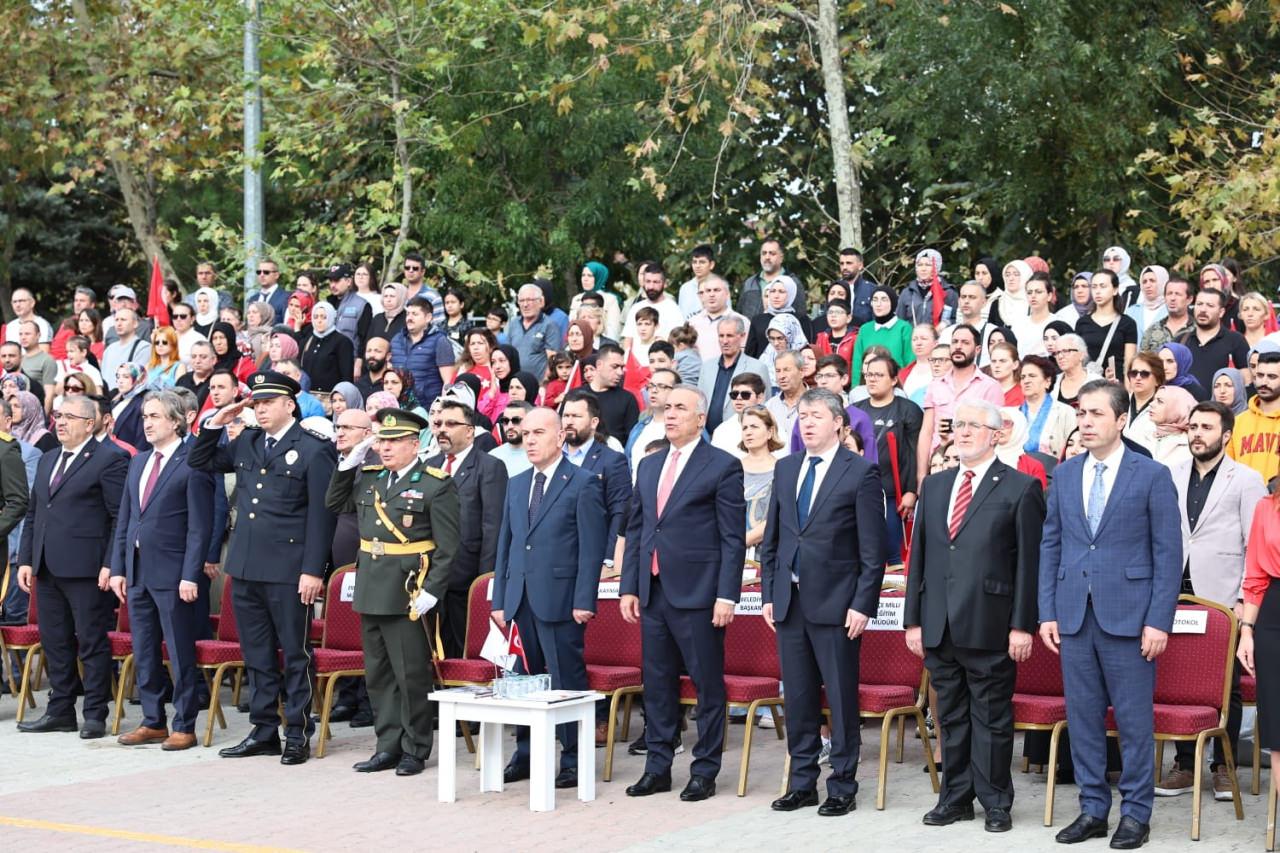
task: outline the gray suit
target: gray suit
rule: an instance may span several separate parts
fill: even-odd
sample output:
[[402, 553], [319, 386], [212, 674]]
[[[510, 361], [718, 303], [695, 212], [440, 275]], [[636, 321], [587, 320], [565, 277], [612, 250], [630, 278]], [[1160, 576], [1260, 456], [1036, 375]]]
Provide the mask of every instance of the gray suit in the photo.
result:
[[[747, 372], [753, 372], [761, 377], [765, 385], [767, 398], [773, 385], [772, 371], [761, 361], [742, 352], [739, 356], [734, 368], [731, 378]], [[718, 356], [703, 361], [698, 386], [710, 402], [714, 392], [717, 375], [722, 356]], [[733, 417], [732, 402], [727, 393], [724, 399], [722, 421]]]
[[1188, 527], [1186, 500], [1194, 460], [1187, 460], [1173, 467], [1171, 472], [1178, 495], [1183, 551], [1189, 561], [1192, 585], [1196, 595], [1232, 607], [1241, 597], [1241, 585], [1245, 567], [1245, 546], [1248, 539], [1255, 507], [1266, 494], [1266, 488], [1260, 474], [1224, 455], [1194, 530]]

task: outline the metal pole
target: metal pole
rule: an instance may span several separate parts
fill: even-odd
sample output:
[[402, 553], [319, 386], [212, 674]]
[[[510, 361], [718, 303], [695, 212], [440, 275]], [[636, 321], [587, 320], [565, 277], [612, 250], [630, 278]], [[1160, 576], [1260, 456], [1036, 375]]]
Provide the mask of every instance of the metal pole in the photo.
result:
[[258, 42], [260, 22], [258, 0], [245, 0], [247, 14], [244, 33], [244, 64], [245, 86], [244, 119], [244, 212], [243, 235], [246, 258], [244, 276], [245, 298], [256, 286], [256, 268], [262, 252], [262, 242], [264, 229], [263, 192], [259, 162], [261, 157], [260, 140], [262, 113]]

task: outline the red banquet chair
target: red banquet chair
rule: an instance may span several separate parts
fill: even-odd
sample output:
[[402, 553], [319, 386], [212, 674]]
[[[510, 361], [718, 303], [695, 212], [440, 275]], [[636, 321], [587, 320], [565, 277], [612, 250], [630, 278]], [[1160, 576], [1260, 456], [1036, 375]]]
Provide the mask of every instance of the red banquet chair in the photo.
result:
[[[33, 710], [36, 706], [33, 694], [33, 679], [37, 672], [34, 662], [38, 656], [43, 657], [37, 621], [37, 608], [36, 581], [33, 576], [28, 610], [27, 623], [23, 625], [0, 626], [0, 665], [7, 679], [10, 693], [18, 699], [16, 722], [22, 723], [28, 704]], [[14, 678], [12, 654], [25, 653], [19, 687]]]
[[[480, 657], [480, 653], [492, 622], [489, 590], [495, 573], [488, 572], [478, 576], [472, 583], [468, 592], [468, 608], [464, 639], [464, 652], [462, 658], [445, 658], [442, 644], [437, 631], [434, 666], [436, 679], [443, 687], [489, 685], [498, 675], [497, 667], [491, 662]], [[468, 751], [475, 752], [475, 745], [468, 725], [462, 724], [461, 729]]]
[[[768, 707], [774, 720], [778, 738], [785, 736], [776, 709], [784, 704], [780, 692], [780, 672], [775, 635], [761, 615], [738, 614], [725, 629], [724, 683], [727, 709], [744, 709], [747, 714], [737, 796], [744, 796], [749, 769], [750, 749], [756, 722], [756, 711], [762, 707]], [[697, 690], [690, 676], [680, 676], [680, 702], [684, 705], [697, 705]], [[729, 728], [726, 724], [726, 742]]]
[[610, 700], [603, 781], [611, 781], [613, 756], [616, 743], [619, 705], [624, 701], [621, 738], [627, 739], [633, 701], [636, 695], [642, 692], [641, 638], [639, 625], [628, 624], [621, 616], [620, 601], [616, 599], [598, 599], [596, 616], [588, 622], [585, 629], [584, 650], [589, 689], [605, 694]]
[[341, 593], [344, 576], [355, 571], [353, 564], [335, 571], [329, 580], [325, 606], [324, 628], [319, 647], [313, 650], [318, 689], [323, 697], [320, 712], [319, 734], [317, 757], [323, 758], [329, 736], [329, 720], [333, 705], [335, 689], [340, 678], [366, 675], [362, 646], [360, 615], [354, 611], [352, 602], [342, 600]]
[[[1046, 787], [1044, 826], [1052, 826], [1055, 797], [1057, 759], [1062, 733], [1067, 725], [1066, 704], [1059, 656], [1048, 649], [1038, 637], [1034, 637], [1030, 657], [1017, 666], [1013, 707], [1014, 729], [1020, 731], [1050, 731], [1050, 748]], [[1024, 761], [1024, 772], [1028, 765]]]
[[221, 707], [220, 690], [224, 676], [229, 672], [235, 673], [234, 700], [238, 699], [239, 689], [244, 670], [244, 665], [232, 599], [233, 578], [227, 577], [222, 590], [218, 628], [215, 640], [196, 640], [196, 664], [210, 683], [210, 699], [204, 744], [205, 748], [211, 746], [215, 719], [223, 729], [227, 727]]
[[[1181, 595], [1177, 614], [1207, 613], [1207, 625], [1204, 633], [1170, 633], [1167, 648], [1157, 661], [1154, 707], [1157, 783], [1160, 777], [1165, 742], [1194, 740], [1196, 745], [1194, 771], [1191, 838], [1199, 841], [1202, 797], [1201, 788], [1205, 748], [1213, 737], [1221, 737], [1237, 820], [1243, 820], [1243, 811], [1234, 760], [1226, 728], [1238, 629], [1237, 621], [1231, 610], [1215, 602], [1189, 595]], [[1112, 708], [1108, 709], [1107, 726], [1109, 735], [1118, 735]]]

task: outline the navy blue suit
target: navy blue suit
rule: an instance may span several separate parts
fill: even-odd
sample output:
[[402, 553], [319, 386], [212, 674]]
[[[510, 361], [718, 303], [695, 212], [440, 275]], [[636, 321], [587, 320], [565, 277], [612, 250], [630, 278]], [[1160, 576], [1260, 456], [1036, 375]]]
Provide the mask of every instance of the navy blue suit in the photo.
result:
[[[680, 712], [679, 685], [682, 661], [698, 692], [698, 740], [693, 750], [692, 774], [713, 780], [720, 770], [726, 711], [724, 683], [724, 630], [711, 624], [717, 599], [738, 602], [745, 556], [745, 506], [743, 469], [738, 459], [700, 439], [693, 446], [660, 516], [656, 506], [661, 477], [671, 451], [651, 455], [640, 461], [628, 522], [620, 592], [640, 598], [647, 752], [646, 773], [669, 776]], [[656, 551], [659, 574], [651, 573]]]
[[818, 776], [822, 688], [825, 684], [832, 715], [831, 775], [826, 785], [831, 796], [854, 796], [857, 791], [856, 773], [861, 742], [858, 696], [860, 638], [849, 639], [845, 625], [849, 609], [873, 618], [877, 611], [884, 566], [884, 492], [877, 466], [839, 446], [812, 500], [804, 526], [800, 525], [797, 499], [801, 474], [809, 465], [807, 453], [795, 453], [777, 462], [764, 535], [759, 551], [762, 574], [762, 601], [772, 605], [785, 690], [788, 749], [793, 757], [789, 790], [815, 790]]
[[630, 469], [625, 455], [613, 450], [600, 441], [593, 441], [581, 465], [583, 469], [594, 472], [601, 481], [604, 491], [604, 501], [608, 516], [608, 528], [605, 546], [605, 559], [612, 559], [618, 536], [622, 534], [632, 491]]
[[146, 507], [140, 505], [145, 486], [142, 475], [156, 451], [141, 452], [131, 461], [118, 514], [111, 565], [113, 576], [125, 576], [138, 686], [144, 714], [144, 727], [166, 728], [164, 699], [169, 686], [161, 652], [162, 639], [167, 645], [176, 676], [173, 686], [174, 731], [193, 733], [199, 708], [197, 700], [199, 675], [195, 661], [195, 641], [200, 637], [196, 604], [183, 602], [177, 593], [181, 580], [199, 584], [211, 532], [214, 480], [209, 473], [192, 470], [187, 463], [187, 444], [179, 442], [163, 465]]
[[[504, 620], [516, 622], [531, 673], [550, 672], [553, 689], [587, 689], [584, 643], [585, 626], [573, 620], [573, 609], [596, 612], [600, 571], [604, 556], [603, 501], [601, 484], [594, 475], [561, 458], [547, 476], [541, 502], [531, 522], [529, 510], [536, 469], [528, 469], [510, 480], [498, 540], [491, 608], [504, 612]], [[577, 771], [577, 735], [568, 724], [557, 727], [562, 747], [561, 768]], [[517, 748], [512, 764], [527, 768], [529, 761], [528, 729], [523, 727], [517, 731]]]
[[[267, 300], [274, 310], [274, 320], [277, 324], [284, 322], [285, 315], [290, 294], [285, 287], [277, 283], [276, 287]], [[246, 305], [261, 301], [261, 289], [252, 291], [246, 300]]]
[[[50, 482], [64, 451], [60, 446], [43, 454], [38, 464], [21, 541], [19, 565], [32, 567], [39, 580], [39, 633], [49, 671], [50, 693], [46, 714], [57, 719], [75, 719], [75, 696], [84, 693], [83, 713], [85, 721], [105, 721], [109, 701], [112, 663], [107, 633], [114, 627], [115, 596], [98, 588], [99, 571], [109, 564], [115, 522], [129, 460], [125, 452], [109, 442], [100, 443], [91, 438], [68, 464], [55, 490]], [[76, 669], [77, 653], [84, 668], [83, 680]]]
[[1176, 493], [1168, 467], [1125, 449], [1096, 534], [1090, 532], [1082, 490], [1086, 475], [1092, 483], [1094, 459], [1091, 453], [1082, 454], [1057, 466], [1048, 496], [1047, 514], [1041, 546], [1038, 605], [1040, 622], [1057, 621], [1073, 761], [1083, 812], [1105, 821], [1113, 799], [1106, 777], [1105, 715], [1109, 704], [1115, 709], [1122, 750], [1121, 814], [1149, 824], [1154, 795], [1153, 700], [1156, 665], [1141, 656], [1141, 635], [1145, 625], [1168, 633], [1172, 626], [1183, 568], [1182, 543]]

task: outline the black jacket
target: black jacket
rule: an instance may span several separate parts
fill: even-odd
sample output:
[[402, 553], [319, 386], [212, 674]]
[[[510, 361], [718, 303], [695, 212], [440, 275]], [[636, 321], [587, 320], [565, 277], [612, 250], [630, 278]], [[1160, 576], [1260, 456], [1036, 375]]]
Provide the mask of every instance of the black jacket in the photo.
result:
[[[494, 569], [508, 479], [505, 464], [475, 445], [451, 473], [457, 489], [460, 507], [460, 541], [449, 572], [449, 589], [466, 591], [477, 576]], [[427, 465], [444, 471], [446, 464], [445, 453], [427, 459]]]
[[355, 356], [353, 342], [340, 332], [336, 330], [323, 337], [312, 335], [307, 341], [301, 352], [301, 366], [310, 378], [312, 391], [330, 391], [340, 382], [352, 382]]

